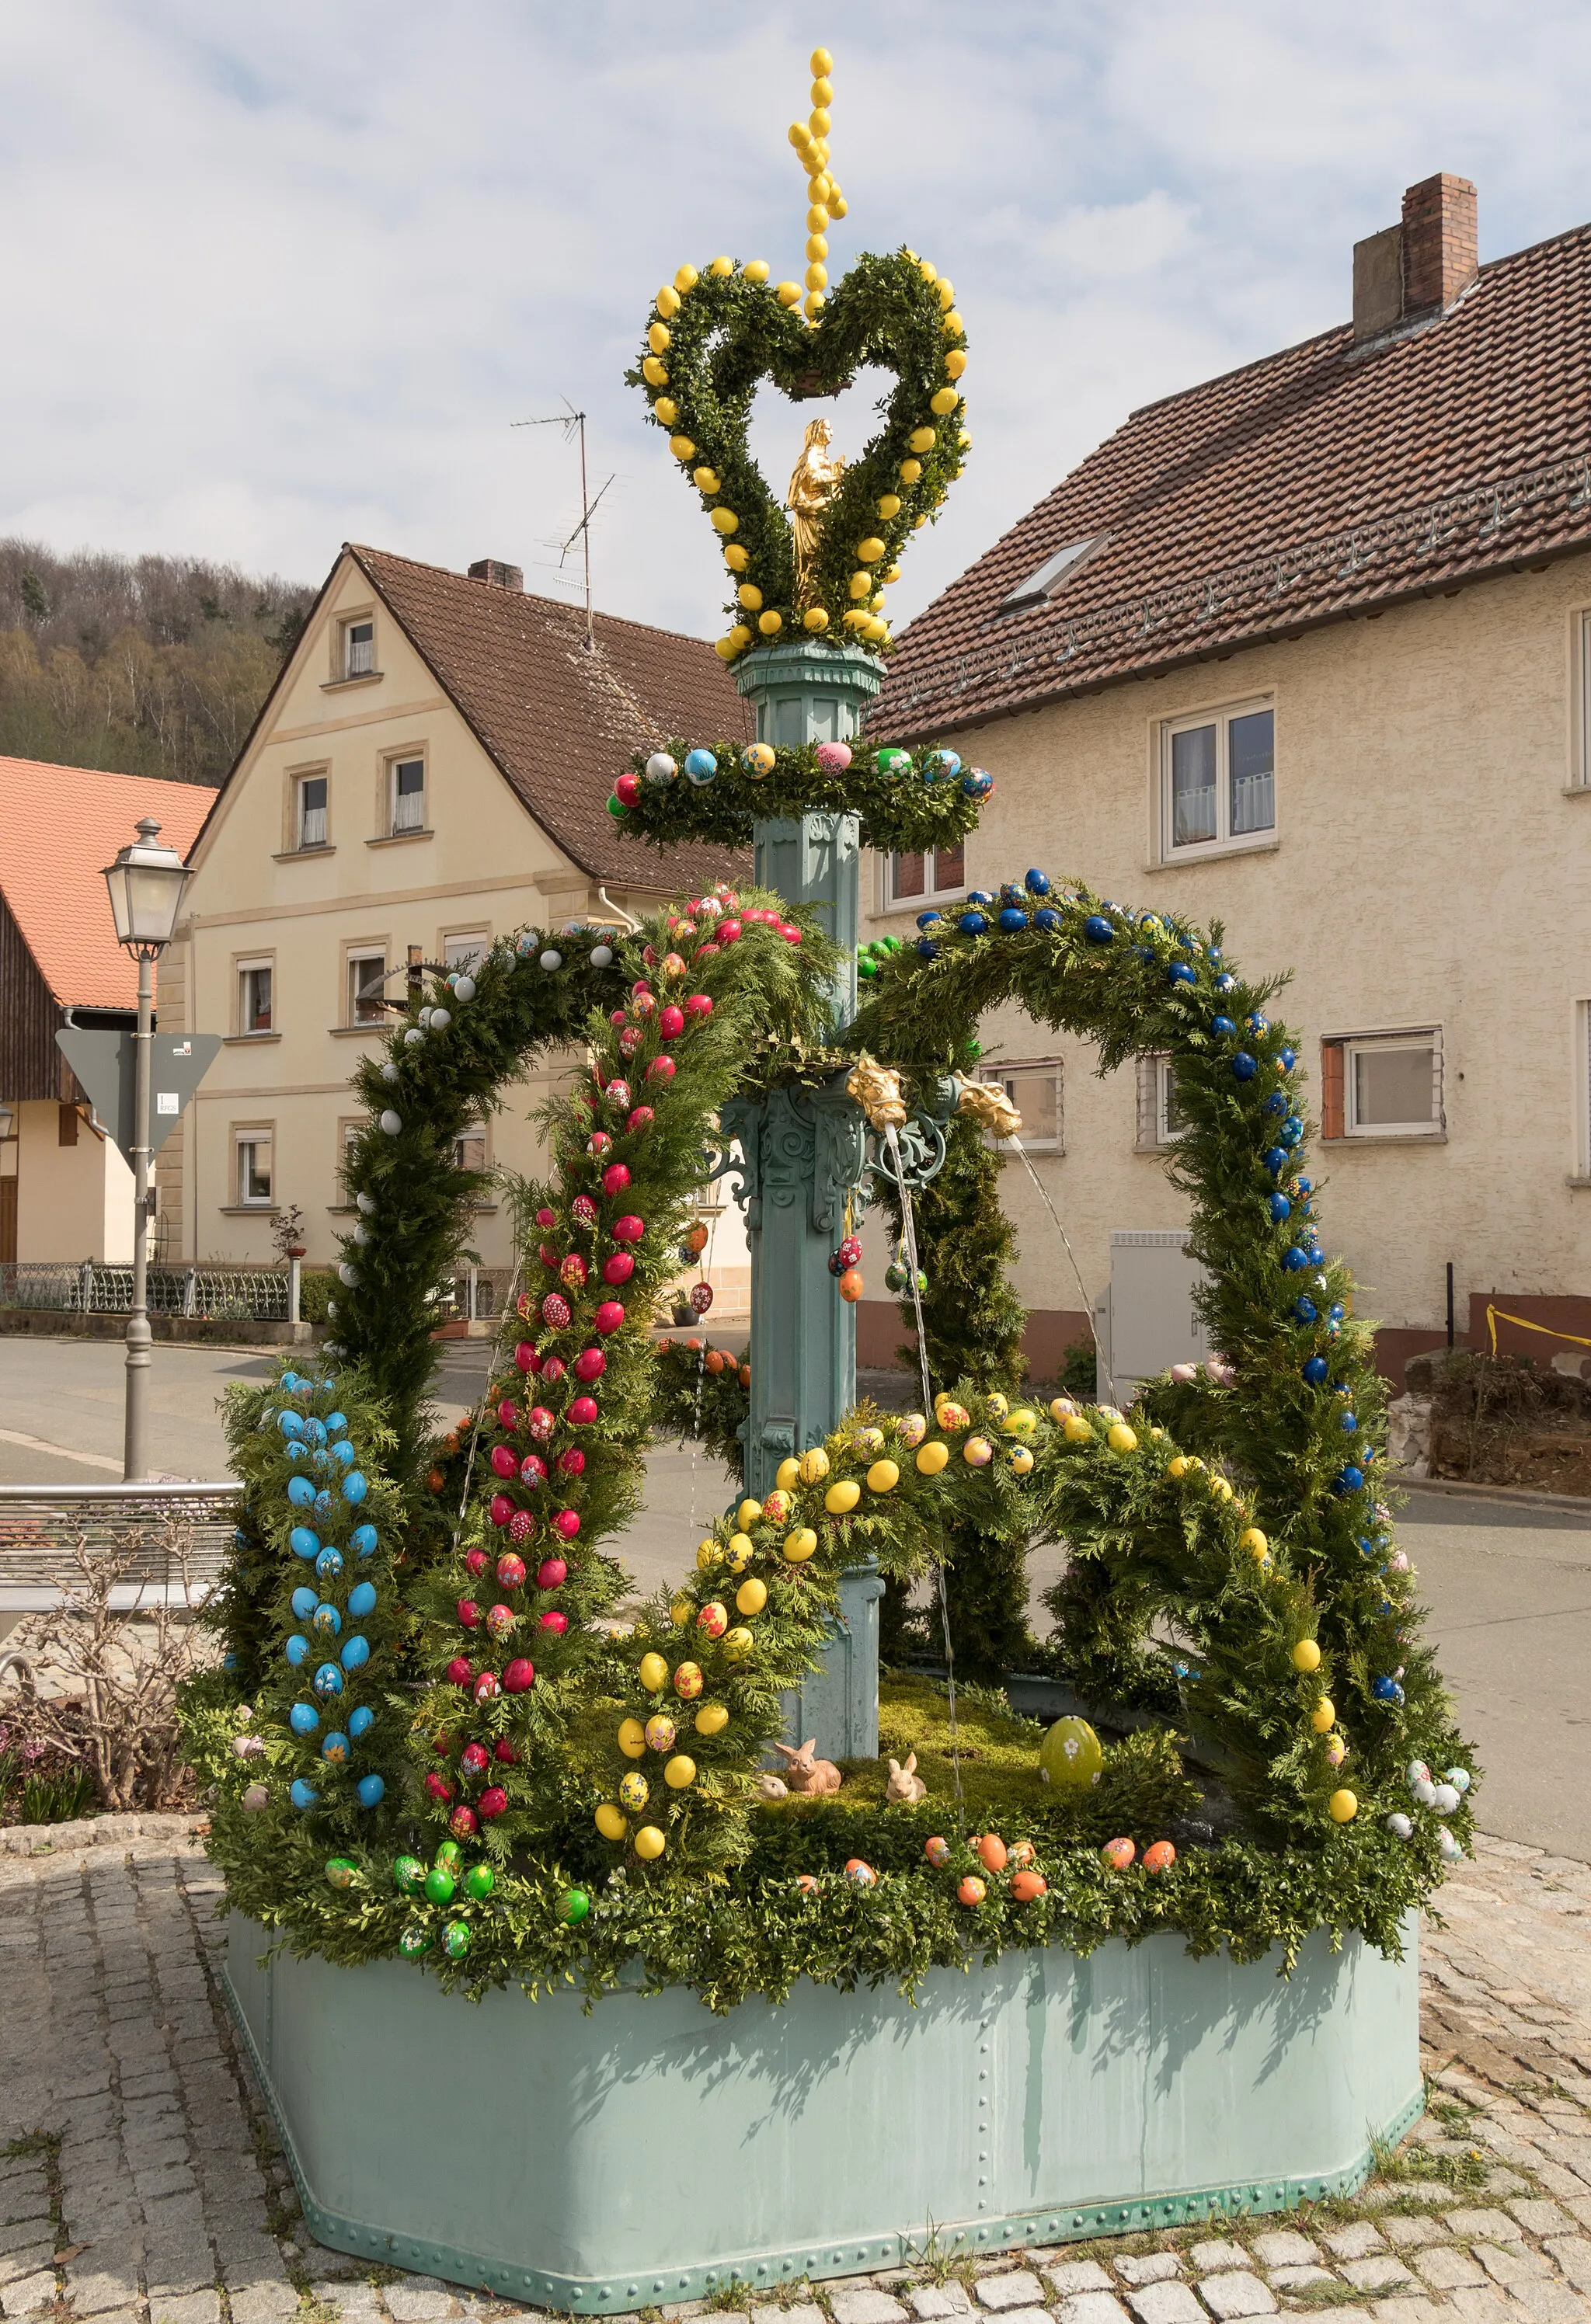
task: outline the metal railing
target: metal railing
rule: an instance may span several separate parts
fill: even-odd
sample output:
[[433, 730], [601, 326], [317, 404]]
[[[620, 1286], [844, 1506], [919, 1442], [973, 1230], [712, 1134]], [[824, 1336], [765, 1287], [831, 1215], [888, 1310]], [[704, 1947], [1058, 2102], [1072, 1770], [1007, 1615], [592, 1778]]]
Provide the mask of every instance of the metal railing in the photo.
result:
[[[290, 1314], [290, 1280], [286, 1268], [151, 1266], [148, 1270], [147, 1295], [150, 1314], [208, 1320], [288, 1321]], [[0, 1306], [60, 1313], [130, 1314], [132, 1305], [133, 1267], [86, 1259], [80, 1262], [7, 1262], [0, 1266]]]
[[120, 1612], [173, 1600], [199, 1602], [215, 1584], [232, 1538], [243, 1489], [235, 1480], [208, 1482], [0, 1485], [0, 1614], [35, 1611], [57, 1604], [72, 1582], [71, 1558], [79, 1546], [126, 1553], [128, 1562], [109, 1601]]
[[514, 1280], [515, 1269], [490, 1268], [471, 1266], [443, 1284], [439, 1307], [445, 1321], [491, 1322], [501, 1316]]

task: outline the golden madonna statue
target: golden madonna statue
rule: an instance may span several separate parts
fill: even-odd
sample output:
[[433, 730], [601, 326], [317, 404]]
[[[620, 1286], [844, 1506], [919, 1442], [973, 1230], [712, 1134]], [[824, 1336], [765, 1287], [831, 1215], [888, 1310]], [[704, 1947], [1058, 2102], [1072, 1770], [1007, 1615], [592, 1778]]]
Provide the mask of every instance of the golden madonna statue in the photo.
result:
[[837, 492], [845, 465], [843, 456], [829, 456], [828, 449], [832, 435], [831, 423], [820, 417], [808, 423], [800, 455], [790, 481], [786, 503], [791, 513], [794, 540], [795, 600], [799, 606], [809, 603], [821, 513]]

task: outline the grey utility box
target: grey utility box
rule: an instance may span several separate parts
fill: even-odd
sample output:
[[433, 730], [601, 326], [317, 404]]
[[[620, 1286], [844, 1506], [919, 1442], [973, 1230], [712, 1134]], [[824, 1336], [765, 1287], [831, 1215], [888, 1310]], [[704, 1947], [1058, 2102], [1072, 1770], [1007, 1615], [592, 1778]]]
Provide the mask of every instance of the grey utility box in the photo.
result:
[[1203, 1362], [1210, 1353], [1206, 1328], [1196, 1312], [1194, 1296], [1206, 1281], [1203, 1269], [1188, 1253], [1189, 1232], [1185, 1231], [1110, 1231], [1111, 1273], [1109, 1286], [1096, 1302], [1095, 1313], [1097, 1355], [1096, 1394], [1100, 1400], [1126, 1404], [1139, 1382], [1178, 1362]]

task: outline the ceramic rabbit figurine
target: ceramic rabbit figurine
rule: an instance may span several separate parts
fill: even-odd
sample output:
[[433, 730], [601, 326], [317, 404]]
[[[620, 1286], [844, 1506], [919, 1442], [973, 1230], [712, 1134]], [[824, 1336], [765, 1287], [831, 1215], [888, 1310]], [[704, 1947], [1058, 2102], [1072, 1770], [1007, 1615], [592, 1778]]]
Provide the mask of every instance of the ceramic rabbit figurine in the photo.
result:
[[782, 1778], [769, 1771], [760, 1769], [753, 1779], [754, 1795], [765, 1801], [781, 1800], [788, 1795], [788, 1787]]
[[834, 1762], [815, 1757], [815, 1738], [808, 1738], [799, 1748], [780, 1743], [773, 1746], [787, 1761], [785, 1775], [790, 1792], [800, 1795], [820, 1795], [837, 1793], [842, 1784], [841, 1772]]
[[890, 1773], [887, 1785], [886, 1803], [893, 1804], [913, 1804], [927, 1797], [927, 1783], [916, 1774], [917, 1763], [915, 1752], [909, 1754], [903, 1767], [893, 1757], [889, 1761]]

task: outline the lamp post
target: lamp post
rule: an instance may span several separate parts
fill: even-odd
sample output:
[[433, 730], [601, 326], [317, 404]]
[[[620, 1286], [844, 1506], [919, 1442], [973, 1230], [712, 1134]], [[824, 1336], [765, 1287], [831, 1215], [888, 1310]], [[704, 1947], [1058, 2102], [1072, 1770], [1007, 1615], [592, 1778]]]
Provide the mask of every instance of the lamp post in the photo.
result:
[[146, 816], [137, 823], [138, 840], [122, 848], [105, 873], [118, 943], [135, 954], [139, 965], [134, 1160], [135, 1184], [133, 1298], [126, 1334], [125, 1477], [130, 1482], [145, 1478], [146, 1387], [152, 1340], [147, 1314], [147, 1244], [151, 1199], [151, 1079], [153, 1000], [153, 964], [171, 941], [190, 874], [174, 849], [158, 844], [159, 823]]

